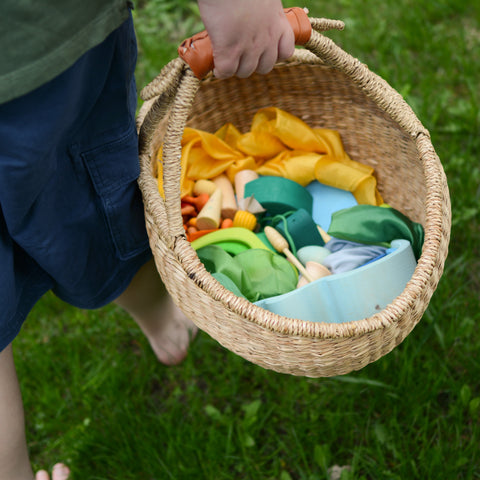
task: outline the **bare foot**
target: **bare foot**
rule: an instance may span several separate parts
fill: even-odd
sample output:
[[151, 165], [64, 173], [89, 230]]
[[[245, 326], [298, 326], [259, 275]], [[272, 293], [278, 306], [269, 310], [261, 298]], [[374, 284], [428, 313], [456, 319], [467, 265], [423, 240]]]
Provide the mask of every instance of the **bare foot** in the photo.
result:
[[[54, 465], [52, 471], [52, 475], [51, 480], [67, 480], [69, 476], [70, 472], [69, 468], [65, 464], [58, 463]], [[50, 480], [50, 477], [47, 471], [41, 470], [36, 473], [35, 480]]]
[[147, 319], [135, 319], [144, 332], [153, 350], [160, 362], [166, 365], [176, 365], [182, 362], [187, 355], [189, 345], [197, 333], [198, 329], [183, 313], [174, 303], [170, 296], [166, 296], [161, 313], [154, 321]]
[[157, 271], [153, 259], [141, 268], [125, 291], [115, 302], [127, 311], [140, 327], [150, 344], [159, 361], [166, 365], [176, 365], [182, 362], [187, 354], [189, 345], [198, 330], [191, 320], [186, 317], [183, 313], [174, 303], [164, 286]]

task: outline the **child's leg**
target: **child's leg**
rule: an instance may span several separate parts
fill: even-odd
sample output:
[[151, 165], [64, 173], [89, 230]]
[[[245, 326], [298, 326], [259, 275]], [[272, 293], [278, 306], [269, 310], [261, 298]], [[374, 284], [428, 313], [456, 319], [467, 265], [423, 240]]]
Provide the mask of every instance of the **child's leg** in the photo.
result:
[[[0, 353], [0, 475], [0, 480], [33, 480], [34, 478], [29, 459], [25, 435], [24, 414], [20, 390], [14, 364], [11, 344]], [[52, 480], [67, 480], [69, 472], [68, 468], [61, 464], [56, 464], [53, 469]], [[48, 474], [44, 471], [37, 473], [36, 480], [49, 480]]]
[[25, 434], [24, 416], [23, 407], [19, 385], [14, 365], [11, 345], [10, 345], [0, 353], [0, 469], [0, 480], [33, 480], [33, 475], [28, 456]]
[[185, 357], [191, 340], [197, 332], [197, 328], [179, 309], [168, 294], [152, 259], [140, 269], [124, 292], [115, 302], [127, 311], [137, 323], [147, 337], [152, 348], [160, 361], [167, 365], [174, 365], [180, 363]]

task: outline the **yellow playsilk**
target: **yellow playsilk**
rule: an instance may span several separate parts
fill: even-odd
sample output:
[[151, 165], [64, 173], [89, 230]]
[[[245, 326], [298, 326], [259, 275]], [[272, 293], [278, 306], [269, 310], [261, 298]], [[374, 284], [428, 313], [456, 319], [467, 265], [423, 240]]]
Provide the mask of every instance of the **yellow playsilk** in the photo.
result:
[[[344, 149], [339, 132], [327, 129], [313, 129], [300, 119], [285, 111], [274, 107], [261, 109], [254, 115], [250, 131], [243, 134], [231, 124], [226, 124], [213, 134], [197, 129], [185, 128], [182, 141], [181, 169], [181, 195], [191, 195], [195, 180], [210, 179], [222, 173], [226, 174], [233, 183], [236, 172], [246, 169], [254, 170], [261, 175], [282, 176], [305, 186], [315, 179], [324, 184], [352, 192], [359, 204], [381, 205], [383, 201], [377, 189], [377, 184], [373, 168], [350, 159]], [[160, 149], [158, 159], [158, 173], [159, 191], [163, 196], [163, 187], [161, 153]]]

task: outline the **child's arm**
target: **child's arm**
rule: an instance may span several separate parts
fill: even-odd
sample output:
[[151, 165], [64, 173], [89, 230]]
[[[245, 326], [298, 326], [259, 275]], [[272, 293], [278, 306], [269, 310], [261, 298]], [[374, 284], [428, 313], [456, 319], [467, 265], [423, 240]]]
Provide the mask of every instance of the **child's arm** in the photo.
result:
[[231, 76], [246, 77], [255, 72], [264, 74], [269, 72], [277, 61], [285, 59], [292, 55], [294, 51], [294, 34], [284, 14], [281, 0], [198, 0], [201, 17], [212, 42], [215, 68], [213, 73], [220, 78], [226, 78]]

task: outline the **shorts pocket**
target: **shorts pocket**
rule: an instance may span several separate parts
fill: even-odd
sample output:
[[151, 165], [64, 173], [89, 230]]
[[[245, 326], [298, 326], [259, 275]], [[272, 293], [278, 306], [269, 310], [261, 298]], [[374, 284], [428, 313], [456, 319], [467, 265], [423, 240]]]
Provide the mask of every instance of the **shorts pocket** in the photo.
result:
[[132, 258], [149, 247], [145, 226], [143, 204], [137, 181], [140, 172], [137, 145], [137, 135], [133, 126], [129, 132], [120, 138], [88, 151], [82, 153], [81, 157], [90, 177], [101, 208], [113, 241], [117, 255], [120, 259], [125, 260]]

